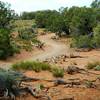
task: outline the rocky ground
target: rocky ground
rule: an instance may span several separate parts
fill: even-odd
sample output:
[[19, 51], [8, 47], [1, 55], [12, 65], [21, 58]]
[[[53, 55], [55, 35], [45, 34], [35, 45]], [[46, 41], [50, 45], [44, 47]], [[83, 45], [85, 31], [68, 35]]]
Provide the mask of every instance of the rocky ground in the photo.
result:
[[[36, 81], [28, 83], [29, 84], [30, 84], [34, 87], [36, 87], [43, 84], [44, 88], [43, 90], [40, 90], [40, 94], [38, 91], [37, 94], [42, 96], [38, 97], [40, 98], [35, 98], [29, 95], [30, 96], [26, 96], [20, 99], [21, 100], [30, 100], [28, 99], [33, 100], [100, 100], [100, 80], [98, 79], [97, 78], [96, 82], [95, 79], [100, 76], [99, 75], [91, 74], [92, 73], [88, 74], [80, 73], [75, 73], [72, 75], [71, 75], [66, 72], [65, 73], [64, 77], [62, 78], [57, 78], [53, 77], [51, 73], [46, 71], [44, 71], [37, 73], [32, 71], [29, 71], [25, 72], [25, 75], [29, 77], [30, 77], [34, 78], [33, 77], [41, 79], [45, 79], [44, 80]], [[62, 81], [60, 85], [59, 81], [57, 86], [56, 82], [57, 84], [57, 81], [55, 81], [53, 80], [64, 80], [64, 82], [76, 82], [75, 84], [73, 83], [73, 86], [71, 83], [67, 84], [69, 83], [62, 84], [64, 83]], [[47, 97], [44, 98], [44, 96], [49, 96], [50, 98], [51, 99], [47, 99]], [[100, 72], [96, 72], [92, 71], [91, 72], [100, 74]], [[93, 81], [95, 81], [93, 84], [95, 85], [91, 85], [92, 80]], [[48, 80], [52, 80], [52, 81], [48, 81]], [[88, 83], [89, 81], [90, 83]]]
[[[64, 76], [63, 78], [60, 78], [60, 80], [68, 81], [68, 79], [74, 79], [78, 79], [78, 82], [82, 83], [78, 85], [73, 85], [63, 84], [57, 85], [53, 84], [56, 82], [44, 81], [47, 80], [57, 80], [58, 78], [53, 77], [53, 76], [50, 72], [46, 71], [44, 73], [44, 71], [37, 73], [33, 71], [26, 71], [24, 74], [29, 77], [32, 77], [45, 79], [46, 80], [35, 81], [28, 84], [33, 85], [31, 86], [35, 87], [42, 84], [44, 87], [45, 88], [41, 91], [38, 91], [41, 96], [39, 98], [35, 98], [29, 94], [18, 97], [18, 100], [96, 100], [100, 100], [100, 80], [96, 77], [99, 77], [100, 75], [96, 75], [96, 74], [100, 74], [100, 71], [95, 71], [91, 70], [92, 73], [76, 73], [76, 72], [71, 75], [69, 74], [65, 71]], [[39, 36], [39, 39], [45, 42], [45, 46], [44, 50], [41, 50], [35, 49], [35, 51], [29, 53], [25, 52], [23, 52], [19, 55], [15, 55], [13, 58], [9, 58], [6, 62], [4, 61], [0, 61], [0, 63], [1, 67], [5, 68], [9, 68], [9, 66], [15, 62], [23, 60], [38, 60], [49, 63], [53, 65], [58, 66], [64, 69], [67, 69], [69, 65], [70, 66], [77, 66], [75, 67], [86, 69], [85, 66], [88, 62], [99, 61], [100, 61], [100, 51], [98, 50], [93, 50], [86, 52], [75, 51], [75, 49], [70, 48], [69, 43], [69, 41], [66, 42], [66, 39], [58, 40], [54, 40], [50, 38], [55, 35], [53, 34], [49, 34], [45, 35]], [[88, 84], [84, 83], [88, 81], [87, 80], [90, 82], [95, 80], [96, 79], [97, 79], [94, 83], [94, 86], [91, 86], [91, 83]], [[47, 96], [51, 98], [49, 98], [47, 99]], [[45, 95], [46, 97], [42, 97]], [[75, 80], [76, 83], [77, 80]], [[90, 85], [90, 87], [87, 86]], [[95, 86], [96, 84], [96, 88]]]

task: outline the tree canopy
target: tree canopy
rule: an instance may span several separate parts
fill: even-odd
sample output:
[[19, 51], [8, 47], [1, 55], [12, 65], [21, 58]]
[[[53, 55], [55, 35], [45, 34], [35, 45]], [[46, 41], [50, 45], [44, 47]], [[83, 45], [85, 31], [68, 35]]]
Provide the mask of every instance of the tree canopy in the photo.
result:
[[94, 0], [91, 5], [91, 7], [96, 8], [100, 8], [100, 0]]
[[14, 51], [13, 53], [13, 48], [11, 44], [11, 28], [10, 23], [14, 16], [14, 11], [10, 9], [10, 5], [7, 3], [1, 2], [0, 0], [0, 59], [4, 59], [9, 56], [13, 55]]

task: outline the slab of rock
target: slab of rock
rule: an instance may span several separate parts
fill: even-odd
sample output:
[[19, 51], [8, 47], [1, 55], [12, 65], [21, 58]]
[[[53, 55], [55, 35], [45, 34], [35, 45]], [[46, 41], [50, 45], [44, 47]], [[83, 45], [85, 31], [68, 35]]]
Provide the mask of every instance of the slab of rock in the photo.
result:
[[69, 74], [73, 74], [74, 72], [78, 73], [80, 71], [78, 67], [74, 66], [68, 66], [67, 69], [63, 69]]
[[68, 95], [63, 97], [62, 97], [56, 100], [74, 100], [74, 97], [70, 95]]

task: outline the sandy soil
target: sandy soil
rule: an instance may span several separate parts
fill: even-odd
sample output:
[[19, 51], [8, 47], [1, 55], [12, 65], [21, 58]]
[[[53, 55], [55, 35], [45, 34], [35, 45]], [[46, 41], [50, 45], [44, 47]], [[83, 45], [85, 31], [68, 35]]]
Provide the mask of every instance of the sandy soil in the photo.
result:
[[[53, 84], [52, 82], [42, 81], [38, 81], [30, 83], [30, 84], [34, 86], [41, 84], [42, 84], [46, 87], [49, 87], [49, 89], [47, 93], [51, 98], [51, 100], [59, 100], [59, 98], [63, 98], [69, 96], [75, 97], [74, 98], [74, 100], [100, 100], [100, 90], [98, 89], [93, 88], [77, 87], [69, 88], [65, 87], [65, 85], [54, 86], [53, 88]], [[25, 72], [25, 75], [29, 77], [34, 77], [46, 79], [51, 79], [49, 80], [57, 79], [53, 77], [51, 73], [47, 71], [43, 71], [38, 73], [32, 71], [29, 71]], [[70, 79], [73, 78], [80, 78], [81, 80], [84, 79], [92, 80], [96, 78], [97, 76], [98, 75], [88, 74], [90, 75], [80, 74], [75, 74], [73, 75], [65, 74], [63, 78], [62, 79], [66, 80], [70, 78]], [[46, 99], [37, 99], [29, 95], [23, 97], [19, 100], [48, 100]], [[68, 100], [66, 99], [61, 99], [64, 100]], [[100, 72], [98, 72], [99, 73], [100, 75]]]

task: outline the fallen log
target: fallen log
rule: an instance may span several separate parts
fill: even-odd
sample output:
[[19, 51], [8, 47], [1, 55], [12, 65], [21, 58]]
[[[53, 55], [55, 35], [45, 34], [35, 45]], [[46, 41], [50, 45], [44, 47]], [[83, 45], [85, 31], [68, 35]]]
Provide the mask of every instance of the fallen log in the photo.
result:
[[[74, 73], [88, 74], [88, 75], [91, 74], [100, 75], [100, 74], [99, 74], [92, 72], [89, 71], [85, 69], [74, 66], [68, 66], [67, 69], [64, 69], [65, 73], [66, 71], [67, 73], [72, 75]], [[84, 73], [84, 72], [85, 72], [86, 73]]]
[[11, 98], [7, 97], [0, 97], [0, 100], [11, 100]]

